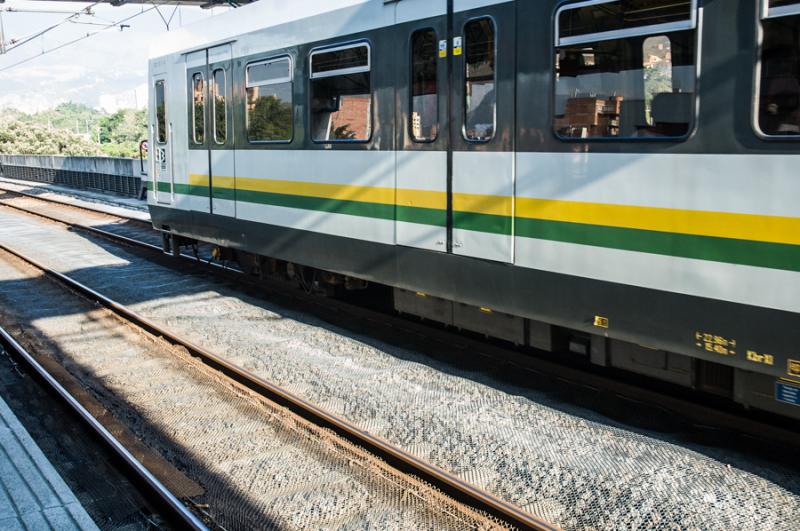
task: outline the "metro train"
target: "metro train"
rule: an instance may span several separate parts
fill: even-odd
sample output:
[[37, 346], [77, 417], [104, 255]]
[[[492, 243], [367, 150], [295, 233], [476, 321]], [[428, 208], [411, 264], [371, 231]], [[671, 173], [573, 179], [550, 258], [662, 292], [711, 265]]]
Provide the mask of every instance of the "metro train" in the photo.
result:
[[175, 246], [201, 240], [236, 256], [248, 271], [314, 278], [317, 286], [356, 289], [372, 283], [391, 287], [395, 310], [550, 352], [573, 352], [595, 363], [727, 397], [745, 406], [800, 420], [800, 0], [339, 0], [290, 2], [263, 0], [172, 32], [155, 44], [149, 64], [151, 151], [148, 203], [153, 223]]

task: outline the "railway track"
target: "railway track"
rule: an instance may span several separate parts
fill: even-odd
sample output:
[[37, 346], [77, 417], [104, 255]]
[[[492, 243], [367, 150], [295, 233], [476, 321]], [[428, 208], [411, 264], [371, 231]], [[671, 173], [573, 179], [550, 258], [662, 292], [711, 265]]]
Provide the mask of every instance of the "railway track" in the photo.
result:
[[[538, 358], [515, 349], [445, 330], [438, 326], [419, 322], [347, 302], [310, 296], [291, 289], [281, 283], [252, 279], [235, 269], [226, 268], [220, 264], [199, 260], [193, 255], [183, 253], [180, 258], [192, 261], [216, 275], [220, 274], [255, 289], [265, 290], [267, 296], [279, 295], [301, 303], [326, 319], [346, 328], [357, 329], [361, 324], [368, 323], [372, 331], [391, 342], [398, 330], [408, 338], [420, 338], [412, 345], [438, 358], [462, 361], [466, 352], [481, 369], [507, 373], [515, 381], [522, 371], [527, 377], [534, 376], [539, 383], [565, 384], [580, 389], [592, 389], [595, 393], [614, 397], [616, 400], [633, 404], [646, 404], [655, 410], [669, 415], [675, 420], [706, 430], [726, 432], [744, 437], [741, 446], [748, 446], [750, 439], [780, 445], [788, 449], [800, 449], [800, 442], [796, 434], [796, 423], [777, 418], [775, 423], [754, 418], [746, 418], [734, 411], [698, 403], [695, 396], [680, 396], [686, 391], [681, 389], [677, 395], [672, 395], [640, 385], [554, 361], [546, 355]], [[0, 200], [0, 204], [120, 243], [158, 254], [161, 263], [172, 265], [169, 260], [164, 260], [164, 248], [154, 243], [152, 235], [157, 233], [150, 224], [138, 219], [115, 215], [62, 201], [4, 188], [1, 184], [0, 190], [31, 199], [93, 214], [119, 218], [125, 223], [133, 223], [140, 236], [134, 237], [112, 230], [74, 221], [41, 209], [18, 206]], [[610, 409], [602, 412], [614, 417], [616, 412]]]
[[[321, 427], [330, 429], [382, 459], [405, 474], [413, 475], [434, 486], [460, 503], [489, 515], [513, 528], [549, 530], [557, 528], [515, 506], [475, 487], [442, 469], [410, 454], [389, 442], [368, 433], [340, 417], [322, 409], [296, 395], [253, 374], [231, 363], [221, 356], [197, 345], [164, 327], [138, 314], [120, 303], [10, 247], [0, 244], [0, 249], [26, 263], [67, 288], [100, 305], [150, 334], [164, 339], [181, 348], [228, 378], [268, 399], [288, 408], [293, 412]], [[72, 227], [91, 232], [127, 245], [136, 245], [149, 250], [156, 250], [153, 245], [86, 225], [71, 223]], [[60, 223], [65, 222], [56, 217], [39, 212], [35, 214]]]
[[[341, 301], [309, 296], [280, 282], [256, 282], [238, 273], [209, 267], [194, 260], [189, 267], [163, 254], [160, 245], [143, 245], [129, 234], [121, 238], [111, 230], [114, 225], [106, 225], [101, 229], [88, 223], [71, 222], [61, 213], [48, 208], [16, 205], [17, 210], [68, 226], [72, 230], [86, 231], [123, 245], [131, 252], [188, 273], [212, 273], [246, 288], [250, 291], [257, 289], [260, 296], [280, 299], [280, 304], [294, 305], [345, 328], [370, 331], [370, 335], [396, 343], [401, 336], [404, 347], [415, 348], [437, 357], [456, 360], [462, 366], [468, 359], [483, 370], [510, 372], [522, 380], [539, 385], [546, 381], [563, 388], [577, 389], [592, 396], [613, 397], [624, 404], [649, 403], [654, 411], [680, 416], [694, 424], [721, 433], [733, 432], [743, 434], [747, 441], [767, 441], [790, 447], [797, 445], [796, 434], [790, 430], [754, 420], [741, 418], [737, 415], [639, 387], [535, 357], [525, 353], [451, 332]], [[433, 477], [417, 471], [420, 476], [461, 501], [469, 498]], [[389, 453], [381, 456], [402, 470], [412, 470], [411, 466]], [[283, 397], [276, 396], [286, 406], [299, 407]], [[207, 357], [207, 363], [217, 365], [218, 361]], [[364, 430], [355, 427], [357, 434], [368, 435]], [[456, 483], [470, 484], [455, 476]], [[339, 430], [335, 424], [326, 424], [333, 429]], [[300, 402], [307, 402], [298, 396]]]
[[54, 394], [76, 414], [87, 427], [95, 433], [109, 451], [123, 461], [131, 477], [149, 494], [149, 500], [156, 500], [156, 505], [163, 509], [166, 517], [178, 527], [198, 531], [208, 531], [208, 527], [157, 478], [99, 421], [41, 364], [37, 361], [36, 357], [23, 347], [10, 333], [0, 326], [0, 345], [8, 352], [20, 360], [39, 377]]

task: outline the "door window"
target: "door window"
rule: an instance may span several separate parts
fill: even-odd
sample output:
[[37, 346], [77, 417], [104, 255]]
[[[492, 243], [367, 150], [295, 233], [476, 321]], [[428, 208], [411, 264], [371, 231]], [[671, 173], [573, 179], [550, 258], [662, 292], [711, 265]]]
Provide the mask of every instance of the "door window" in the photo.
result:
[[167, 143], [166, 122], [165, 86], [164, 80], [160, 80], [155, 83], [155, 98], [156, 120], [156, 134], [157, 142], [163, 144]]
[[414, 32], [411, 39], [411, 112], [409, 125], [412, 139], [418, 142], [432, 142], [437, 138], [439, 126], [438, 119], [438, 88], [437, 81], [438, 43], [436, 32], [432, 29], [425, 29]]
[[213, 121], [214, 139], [217, 144], [225, 144], [227, 137], [227, 87], [225, 70], [221, 68], [215, 69], [212, 75], [212, 111]]
[[496, 126], [496, 72], [495, 68], [496, 52], [495, 29], [494, 22], [490, 19], [485, 18], [470, 21], [464, 26], [465, 55], [465, 120], [464, 135], [467, 140], [481, 142], [487, 142], [493, 138]]
[[192, 121], [192, 139], [195, 144], [203, 144], [205, 139], [205, 85], [203, 73], [196, 73], [192, 76], [193, 96]]

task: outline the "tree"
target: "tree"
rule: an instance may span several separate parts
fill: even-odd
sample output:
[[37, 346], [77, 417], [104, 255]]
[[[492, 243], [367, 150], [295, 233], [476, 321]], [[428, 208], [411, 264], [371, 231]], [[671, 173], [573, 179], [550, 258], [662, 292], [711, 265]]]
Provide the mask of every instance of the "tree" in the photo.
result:
[[249, 102], [248, 117], [248, 135], [251, 140], [285, 140], [291, 138], [292, 130], [292, 105], [273, 95], [257, 97], [254, 102]]
[[9, 120], [0, 130], [0, 153], [5, 154], [50, 155], [79, 156], [96, 156], [101, 154], [99, 146], [82, 136], [67, 130], [52, 129], [38, 125]]
[[13, 108], [4, 108], [0, 110], [0, 126], [16, 121], [25, 121], [25, 119], [30, 117], [25, 113]]
[[98, 123], [103, 114], [102, 112], [82, 104], [70, 102], [66, 102], [59, 105], [52, 109], [41, 111], [22, 119], [21, 121], [52, 128], [69, 130], [77, 133], [90, 134], [95, 131]]
[[122, 109], [108, 116], [101, 117], [99, 121], [99, 137], [102, 151], [110, 156], [135, 158], [139, 156], [138, 146], [140, 141], [147, 137], [147, 112], [144, 108], [139, 110], [131, 109]]
[[663, 93], [671, 93], [673, 89], [672, 76], [670, 65], [660, 65], [645, 66], [644, 71], [645, 103], [648, 110], [652, 108], [652, 101], [656, 95]]
[[14, 109], [3, 109], [0, 113], [0, 133], [3, 139], [0, 153], [37, 154], [61, 154], [100, 155], [135, 158], [139, 156], [139, 142], [147, 137], [148, 124], [147, 111], [143, 109], [122, 109], [110, 115], [82, 104], [72, 103], [64, 103], [52, 109], [30, 114]]

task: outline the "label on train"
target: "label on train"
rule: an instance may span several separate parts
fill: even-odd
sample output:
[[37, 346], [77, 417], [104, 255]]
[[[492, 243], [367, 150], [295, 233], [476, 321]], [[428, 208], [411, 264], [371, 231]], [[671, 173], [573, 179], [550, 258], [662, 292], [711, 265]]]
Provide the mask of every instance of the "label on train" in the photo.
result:
[[800, 406], [800, 385], [792, 385], [791, 383], [783, 381], [777, 381], [775, 388], [775, 396], [776, 400], [787, 403]]

